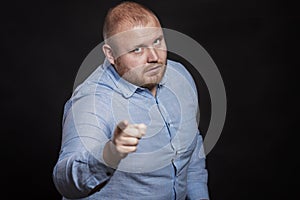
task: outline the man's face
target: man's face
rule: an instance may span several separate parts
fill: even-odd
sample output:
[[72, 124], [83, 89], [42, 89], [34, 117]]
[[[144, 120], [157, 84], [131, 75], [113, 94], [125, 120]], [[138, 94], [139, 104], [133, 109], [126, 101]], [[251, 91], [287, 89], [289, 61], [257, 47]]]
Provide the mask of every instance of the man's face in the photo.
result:
[[114, 36], [113, 43], [112, 47], [114, 56], [114, 65], [117, 72], [126, 80], [131, 83], [139, 86], [146, 87], [150, 89], [154, 87], [161, 81], [166, 69], [166, 59], [167, 55], [166, 50], [166, 46], [162, 30], [160, 26], [153, 22], [146, 26], [130, 28]]

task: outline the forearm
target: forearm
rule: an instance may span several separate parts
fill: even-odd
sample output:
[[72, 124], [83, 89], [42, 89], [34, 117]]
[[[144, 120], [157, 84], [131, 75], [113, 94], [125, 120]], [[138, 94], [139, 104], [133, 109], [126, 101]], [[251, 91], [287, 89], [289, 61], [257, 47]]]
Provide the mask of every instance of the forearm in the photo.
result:
[[187, 199], [191, 200], [198, 199], [209, 199], [208, 189], [207, 184], [208, 177], [208, 173], [206, 169], [205, 158], [205, 156], [203, 148], [202, 138], [199, 134], [197, 141], [197, 145], [193, 153], [188, 167], [187, 182], [187, 191], [188, 197]]
[[[66, 103], [64, 112], [62, 136], [62, 143], [60, 151], [59, 159], [54, 168], [53, 173], [53, 179], [58, 191], [64, 196], [71, 199], [85, 197], [89, 195], [95, 188], [98, 188], [109, 179], [114, 170], [106, 165], [103, 159], [103, 152], [105, 144], [109, 141], [111, 131], [110, 122], [113, 121], [109, 118], [111, 110], [107, 106], [106, 100], [96, 95], [85, 94], [79, 98], [75, 98]], [[84, 90], [82, 92], [84, 93], [89, 92]], [[96, 100], [98, 103], [94, 104]]]
[[107, 181], [113, 173], [113, 169], [108, 167], [102, 163], [97, 159], [89, 152], [81, 152], [79, 153], [74, 153], [70, 156], [59, 160], [56, 165], [53, 172], [53, 179], [56, 186], [58, 190], [64, 197], [71, 198], [78, 198], [87, 197], [93, 189]]
[[208, 190], [207, 185], [206, 183], [202, 183], [198, 181], [194, 181], [193, 183], [191, 180], [188, 184], [188, 189], [187, 198], [185, 199], [190, 200], [208, 200], [209, 198]]

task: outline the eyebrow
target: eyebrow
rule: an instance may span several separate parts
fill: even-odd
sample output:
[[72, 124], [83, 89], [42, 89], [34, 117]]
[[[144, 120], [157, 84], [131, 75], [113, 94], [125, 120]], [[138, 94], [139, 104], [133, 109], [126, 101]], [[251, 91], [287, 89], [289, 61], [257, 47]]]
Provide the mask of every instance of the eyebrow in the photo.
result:
[[[137, 48], [144, 47], [148, 47], [148, 45], [144, 44], [137, 44], [139, 45], [135, 45], [133, 48], [132, 47], [130, 51], [132, 51], [136, 49]], [[161, 40], [165, 37], [163, 35], [159, 35], [161, 36], [156, 37], [153, 41], [152, 43], [157, 40], [159, 40], [157, 39]]]

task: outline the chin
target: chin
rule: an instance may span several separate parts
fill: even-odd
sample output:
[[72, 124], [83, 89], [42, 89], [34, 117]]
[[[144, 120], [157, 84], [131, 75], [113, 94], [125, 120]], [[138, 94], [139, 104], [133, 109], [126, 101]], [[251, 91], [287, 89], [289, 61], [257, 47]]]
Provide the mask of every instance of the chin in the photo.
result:
[[151, 88], [157, 87], [155, 86], [159, 83], [154, 82], [156, 83], [151, 83], [153, 82], [149, 83], [146, 83], [142, 85], [142, 87], [150, 89]]

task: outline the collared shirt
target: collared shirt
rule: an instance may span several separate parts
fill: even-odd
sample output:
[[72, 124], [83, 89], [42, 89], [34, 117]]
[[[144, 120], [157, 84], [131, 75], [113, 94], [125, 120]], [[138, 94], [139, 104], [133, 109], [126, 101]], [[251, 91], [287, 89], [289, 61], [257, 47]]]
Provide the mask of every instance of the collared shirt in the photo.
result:
[[[198, 106], [196, 87], [190, 74], [180, 63], [168, 60], [165, 74], [162, 80], [157, 86], [157, 93], [154, 97], [148, 89], [131, 84], [118, 75], [113, 66], [106, 61], [96, 69], [82, 84], [77, 87], [72, 96], [66, 103], [64, 109], [62, 142], [59, 157], [53, 171], [53, 180], [59, 192], [63, 195], [63, 199], [128, 199], [132, 200], [136, 199], [157, 200], [209, 199], [207, 187], [207, 171], [205, 167], [205, 155], [203, 151], [202, 138], [199, 132], [196, 118]], [[103, 148], [110, 139], [118, 122], [125, 119], [132, 123], [144, 123], [147, 127], [146, 135], [139, 140], [137, 151], [129, 154], [121, 161], [116, 169], [107, 166], [103, 158]]]

